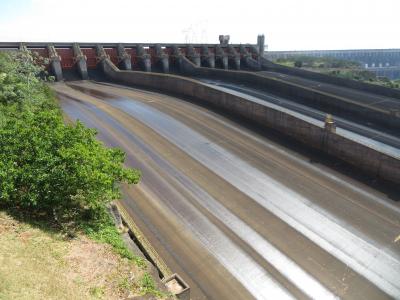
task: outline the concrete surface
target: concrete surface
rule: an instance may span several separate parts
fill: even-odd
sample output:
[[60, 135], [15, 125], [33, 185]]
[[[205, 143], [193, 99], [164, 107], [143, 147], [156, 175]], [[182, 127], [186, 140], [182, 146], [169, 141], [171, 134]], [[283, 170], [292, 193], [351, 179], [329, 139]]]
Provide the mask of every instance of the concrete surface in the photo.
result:
[[310, 71], [297, 68], [293, 68], [277, 64], [269, 60], [264, 57], [261, 57], [261, 62], [262, 66], [265, 70], [275, 72], [282, 73], [288, 75], [298, 76], [307, 79], [319, 81], [325, 83], [337, 85], [359, 90], [366, 92], [373, 93], [388, 97], [392, 97], [400, 99], [400, 90], [385, 87], [366, 83], [359, 81], [347, 79]]
[[276, 130], [312, 148], [317, 149], [355, 166], [366, 173], [396, 183], [400, 183], [400, 158], [398, 153], [394, 153], [365, 144], [357, 140], [351, 139], [339, 132], [335, 133], [327, 132], [321, 122], [313, 120], [281, 107], [256, 99], [219, 90], [197, 81], [177, 76], [151, 73], [120, 71], [106, 58], [104, 65], [104, 72], [110, 79], [132, 85], [136, 85], [176, 94], [210, 104], [223, 110], [242, 117], [264, 127]]
[[61, 64], [61, 59], [53, 45], [48, 45], [47, 47], [49, 55], [50, 66], [51, 72], [54, 76], [56, 81], [62, 81], [63, 79], [63, 74]]
[[400, 100], [392, 98], [331, 84], [316, 81], [295, 76], [291, 76], [275, 72], [255, 72], [224, 70], [196, 67], [185, 61], [185, 67], [181, 72], [188, 76], [223, 80], [231, 83], [242, 84], [268, 92], [273, 93], [279, 96], [288, 98], [299, 103], [325, 111], [332, 114], [341, 116], [348, 115], [353, 115], [364, 118], [373, 123], [378, 123], [384, 126], [392, 127], [400, 129]]
[[86, 80], [88, 79], [87, 60], [87, 59], [81, 50], [79, 44], [75, 43], [73, 46], [74, 59], [76, 66], [78, 72], [81, 78], [81, 79]]
[[[78, 119], [99, 131], [99, 138], [109, 145], [123, 148], [127, 154], [127, 165], [141, 168], [143, 175], [141, 183], [133, 188], [124, 187], [123, 205], [172, 270], [181, 275], [191, 288], [191, 299], [328, 299], [338, 297], [345, 299], [387, 299], [400, 297], [400, 203], [392, 201], [383, 193], [315, 162], [306, 154], [299, 154], [222, 116], [185, 100], [152, 92], [112, 85], [78, 82], [68, 85], [56, 83], [53, 87], [59, 95], [63, 110], [72, 119]], [[220, 99], [233, 107], [240, 103]], [[305, 135], [309, 129], [300, 127], [299, 131]], [[262, 116], [261, 111], [255, 110], [256, 115]], [[195, 88], [196, 92], [201, 93], [202, 88]]]

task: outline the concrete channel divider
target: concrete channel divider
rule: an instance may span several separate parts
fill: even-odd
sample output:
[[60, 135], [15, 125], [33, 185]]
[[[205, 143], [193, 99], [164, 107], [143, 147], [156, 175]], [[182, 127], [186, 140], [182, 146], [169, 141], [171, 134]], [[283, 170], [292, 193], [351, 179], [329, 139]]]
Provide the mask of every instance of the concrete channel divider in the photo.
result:
[[50, 66], [52, 74], [54, 74], [56, 81], [59, 81], [63, 80], [63, 76], [61, 64], [61, 58], [58, 54], [54, 46], [52, 45], [48, 45], [47, 48], [49, 55]]
[[110, 80], [128, 85], [141, 87], [169, 93], [192, 99], [212, 106], [248, 120], [265, 128], [272, 129], [307, 146], [320, 151], [342, 161], [346, 162], [367, 173], [371, 176], [380, 178], [400, 185], [400, 156], [377, 146], [362, 139], [356, 139], [346, 134], [341, 130], [332, 131], [326, 129], [323, 122], [318, 121], [281, 107], [252, 97], [240, 95], [222, 90], [190, 78], [167, 74], [130, 71], [120, 71], [107, 57], [101, 61], [101, 66], [105, 74]]
[[278, 64], [271, 61], [264, 57], [260, 57], [261, 66], [264, 70], [269, 71], [277, 72], [289, 75], [297, 76], [330, 84], [339, 85], [350, 88], [373, 93], [389, 97], [400, 99], [400, 90], [377, 85], [355, 80], [343, 78], [338, 77], [316, 72], [309, 71], [303, 69], [290, 67]]
[[74, 57], [73, 59], [76, 65], [77, 70], [80, 75], [81, 79], [86, 80], [88, 79], [87, 60], [87, 58], [83, 53], [78, 43], [74, 43], [73, 46], [73, 53]]
[[317, 90], [312, 88], [303, 86], [292, 82], [288, 82], [283, 79], [268, 77], [256, 72], [232, 70], [214, 69], [196, 66], [186, 59], [183, 59], [183, 64], [182, 73], [193, 77], [201, 77], [220, 80], [228, 80], [235, 83], [246, 83], [253, 87], [258, 88], [267, 92], [271, 92], [281, 96], [299, 100], [306, 105], [315, 106], [327, 109], [334, 114], [351, 113], [362, 118], [368, 118], [385, 126], [395, 127], [400, 129], [400, 112], [391, 112], [377, 108], [373, 108], [369, 106], [353, 100]]

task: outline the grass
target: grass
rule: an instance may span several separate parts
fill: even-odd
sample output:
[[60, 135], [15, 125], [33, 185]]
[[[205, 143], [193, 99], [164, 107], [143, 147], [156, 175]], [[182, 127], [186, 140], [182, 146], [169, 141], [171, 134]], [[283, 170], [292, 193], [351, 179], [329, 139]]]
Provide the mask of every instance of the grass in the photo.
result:
[[144, 273], [139, 282], [139, 287], [143, 295], [148, 294], [155, 295], [153, 296], [165, 298], [167, 297], [171, 297], [171, 295], [167, 293], [162, 292], [158, 290], [154, 281], [150, 274], [146, 273]]
[[153, 278], [147, 273], [143, 267], [137, 265], [136, 260], [125, 253], [117, 229], [113, 230], [107, 226], [96, 232], [89, 233], [90, 239], [87, 235], [79, 234], [73, 239], [66, 238], [61, 232], [46, 230], [40, 226], [30, 223], [19, 221], [3, 211], [0, 211], [0, 299], [8, 300], [15, 299], [119, 299], [135, 295], [153, 294], [159, 299], [169, 296], [158, 291]]
[[132, 260], [141, 268], [145, 268], [146, 264], [144, 260], [140, 257], [134, 255], [129, 251], [121, 237], [120, 233], [110, 219], [109, 221], [104, 223], [98, 224], [87, 223], [82, 225], [81, 228], [86, 235], [90, 238], [98, 242], [105, 243], [111, 245], [114, 251], [122, 257]]
[[103, 288], [101, 287], [94, 287], [90, 288], [90, 295], [91, 295], [96, 298], [100, 298], [100, 299], [104, 296], [104, 292], [105, 293]]

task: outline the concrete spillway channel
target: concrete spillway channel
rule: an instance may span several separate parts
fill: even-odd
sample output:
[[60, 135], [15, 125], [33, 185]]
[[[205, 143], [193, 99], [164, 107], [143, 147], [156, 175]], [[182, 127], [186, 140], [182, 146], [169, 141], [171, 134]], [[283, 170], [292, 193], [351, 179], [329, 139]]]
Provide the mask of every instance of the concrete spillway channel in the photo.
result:
[[182, 73], [186, 76], [194, 78], [203, 78], [215, 80], [220, 80], [229, 84], [235, 84], [241, 86], [246, 86], [279, 96], [312, 108], [319, 109], [328, 113], [349, 118], [354, 118], [362, 119], [374, 126], [375, 125], [385, 127], [395, 133], [400, 131], [400, 96], [394, 95], [390, 97], [379, 92], [373, 93], [357, 88], [351, 88], [335, 84], [320, 82], [315, 80], [269, 71], [255, 72], [214, 69], [197, 67], [189, 62], [184, 60], [184, 67]]
[[[370, 143], [378, 142], [375, 146], [385, 147], [389, 146], [395, 148], [392, 150], [400, 149], [400, 132], [396, 132], [396, 130], [381, 127], [370, 123], [368, 119], [364, 118], [358, 118], [354, 115], [350, 117], [341, 117], [335, 116], [335, 121], [337, 128], [341, 128], [347, 130], [349, 134], [355, 133], [354, 138], [360, 138], [364, 137]], [[326, 111], [322, 111], [305, 105], [300, 104], [289, 99], [277, 96], [259, 89], [250, 87], [244, 84], [236, 84], [219, 80], [212, 80], [205, 78], [199, 78], [200, 81], [211, 85], [218, 89], [224, 90], [235, 93], [241, 94], [245, 96], [248, 95], [289, 109], [318, 120], [323, 121], [326, 119]]]
[[320, 83], [329, 84], [345, 87], [371, 93], [378, 94], [383, 96], [396, 98], [400, 100], [400, 89], [395, 89], [377, 85], [373, 84], [366, 83], [361, 81], [353, 80], [348, 79], [329, 75], [317, 72], [314, 72], [298, 68], [293, 68], [277, 64], [262, 56], [258, 58], [260, 58], [260, 62], [262, 69], [268, 71], [278, 73], [282, 75], [285, 75], [316, 81]]
[[[362, 139], [357, 138], [353, 135], [341, 130], [335, 131], [327, 130], [323, 123], [273, 104], [258, 99], [224, 91], [185, 77], [152, 73], [148, 74], [141, 72], [129, 72], [119, 71], [109, 59], [104, 59], [101, 64], [105, 73], [110, 79], [128, 84], [138, 85], [180, 95], [194, 99], [203, 104], [207, 104], [231, 114], [244, 118], [252, 123], [269, 129], [273, 129], [310, 147], [316, 149], [348, 163], [371, 175], [390, 181], [396, 184], [400, 182], [400, 164], [398, 149], [393, 149], [386, 147], [377, 147]], [[193, 68], [193, 64], [183, 57], [182, 62], [183, 68]], [[202, 69], [227, 73], [231, 74], [235, 72], [205, 68], [197, 68]], [[238, 72], [237, 74], [247, 74]]]
[[[64, 112], [73, 119], [79, 119], [89, 126], [98, 128], [100, 137], [106, 144], [123, 148], [127, 153], [127, 164], [142, 169], [143, 175], [142, 182], [135, 188], [124, 187], [124, 198], [122, 204], [172, 271], [180, 274], [191, 287], [191, 299], [310, 299], [342, 298], [347, 299], [380, 299], [400, 297], [400, 204], [392, 199], [396, 194], [390, 196], [355, 179], [315, 162], [310, 154], [297, 152], [266, 136], [249, 129], [237, 119], [230, 119], [197, 104], [195, 97], [175, 96], [112, 84], [101, 84], [85, 81], [66, 84], [58, 83], [52, 86], [58, 94]], [[177, 89], [177, 76], [112, 70], [112, 66], [105, 57], [104, 70], [124, 82], [150, 86], [154, 84], [167, 91], [165, 86]], [[208, 91], [210, 99], [221, 97], [221, 91], [187, 79], [178, 80], [187, 93], [194, 91], [198, 94]], [[229, 103], [226, 95], [221, 99], [232, 107], [239, 105], [233, 97]], [[324, 128], [316, 122], [313, 126]]]
[[[172, 272], [180, 274], [191, 287], [191, 299], [327, 299], [332, 298], [355, 299], [377, 299], [400, 298], [400, 201], [399, 183], [400, 177], [398, 134], [380, 131], [379, 125], [389, 128], [398, 121], [395, 97], [383, 88], [376, 93], [351, 86], [341, 87], [331, 82], [299, 77], [289, 71], [276, 72], [279, 68], [255, 57], [250, 47], [215, 46], [215, 66], [221, 70], [213, 69], [210, 48], [171, 45], [144, 47], [136, 44], [129, 49], [135, 60], [120, 47], [115, 51], [97, 45], [95, 58], [92, 45], [84, 45], [88, 60], [79, 49], [73, 48], [75, 62], [82, 77], [87, 64], [102, 70], [110, 80], [134, 87], [86, 81], [53, 84], [65, 113], [72, 119], [78, 119], [99, 131], [99, 138], [108, 145], [122, 148], [127, 154], [126, 165], [142, 169], [143, 181], [136, 187], [123, 187], [124, 195], [121, 205]], [[360, 114], [379, 122], [373, 125], [350, 121], [346, 116], [336, 117], [336, 131], [323, 119], [324, 110], [333, 103], [341, 109]], [[172, 68], [186, 75], [203, 77], [210, 81], [204, 82], [174, 75], [150, 73], [152, 65], [166, 71], [163, 61], [166, 47]], [[363, 173], [396, 184], [398, 189], [388, 190], [378, 184], [370, 184], [356, 176]], [[358, 172], [342, 173], [334, 164], [340, 160], [352, 165]], [[56, 52], [48, 48], [49, 56], [57, 66]], [[129, 65], [133, 60], [142, 71], [130, 71]], [[265, 72], [241, 72], [242, 68], [257, 70], [261, 66]], [[219, 75], [229, 81], [221, 84]]]

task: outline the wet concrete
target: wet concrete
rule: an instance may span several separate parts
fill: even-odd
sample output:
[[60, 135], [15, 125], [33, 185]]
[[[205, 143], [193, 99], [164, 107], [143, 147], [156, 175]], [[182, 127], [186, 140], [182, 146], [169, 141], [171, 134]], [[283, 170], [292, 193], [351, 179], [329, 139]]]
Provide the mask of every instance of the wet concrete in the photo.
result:
[[69, 86], [58, 84], [54, 85], [65, 113], [72, 119], [80, 119], [89, 126], [98, 128], [100, 137], [106, 144], [123, 148], [127, 153], [127, 164], [142, 169], [143, 177], [138, 187], [125, 187], [123, 204], [172, 270], [180, 274], [191, 287], [193, 299], [261, 299], [308, 298], [321, 299], [339, 297], [346, 299], [382, 299], [400, 296], [400, 242], [395, 242], [400, 233], [400, 204], [392, 201], [384, 194], [325, 166], [310, 162], [309, 158], [214, 113], [186, 101], [152, 92], [84, 82], [75, 82]]

